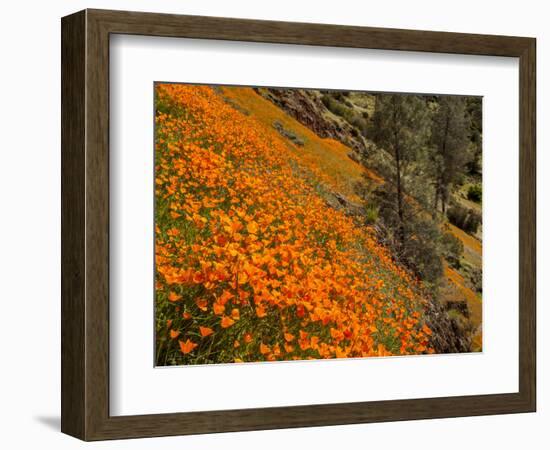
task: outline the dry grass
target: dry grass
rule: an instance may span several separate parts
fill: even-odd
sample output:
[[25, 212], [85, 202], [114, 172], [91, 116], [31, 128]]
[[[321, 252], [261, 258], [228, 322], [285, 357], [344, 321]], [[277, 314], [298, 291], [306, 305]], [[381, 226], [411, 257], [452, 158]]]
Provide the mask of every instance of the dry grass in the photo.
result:
[[222, 88], [223, 95], [241, 107], [250, 112], [253, 117], [269, 128], [274, 121], [280, 121], [285, 128], [290, 129], [305, 140], [305, 146], [294, 146], [289, 141], [288, 145], [303, 163], [326, 176], [326, 180], [332, 189], [343, 194], [352, 201], [359, 201], [354, 189], [355, 182], [361, 179], [363, 173], [368, 172], [369, 177], [380, 183], [383, 181], [377, 174], [365, 168], [360, 164], [352, 160], [347, 156], [351, 149], [333, 139], [323, 139], [301, 123], [286, 114], [274, 104], [259, 95], [252, 88], [232, 88]]

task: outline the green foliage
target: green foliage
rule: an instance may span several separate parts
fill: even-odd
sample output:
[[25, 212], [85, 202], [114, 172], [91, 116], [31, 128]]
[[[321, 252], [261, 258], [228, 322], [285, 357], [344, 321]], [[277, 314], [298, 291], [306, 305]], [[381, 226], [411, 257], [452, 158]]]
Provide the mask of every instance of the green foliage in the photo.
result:
[[362, 115], [358, 114], [354, 114], [351, 120], [350, 119], [350, 124], [360, 131], [361, 134], [366, 137], [368, 132], [368, 121]]
[[406, 165], [417, 160], [419, 155], [425, 146], [429, 133], [429, 112], [425, 100], [415, 95], [391, 94], [379, 94], [376, 98], [376, 104], [375, 111], [371, 119], [369, 130], [369, 137], [378, 147], [385, 150], [396, 158], [396, 166], [399, 160], [400, 169], [406, 172]]
[[462, 268], [465, 275], [475, 292], [482, 293], [482, 269], [466, 262], [464, 262]]
[[336, 92], [338, 93], [329, 93], [325, 94], [320, 98], [325, 107], [334, 114], [342, 118], [357, 130], [355, 134], [359, 133], [364, 136], [367, 136], [368, 124], [368, 113], [366, 118], [362, 113], [356, 112], [353, 104], [344, 95], [344, 93]]
[[439, 243], [440, 232], [438, 227], [433, 221], [427, 220], [409, 220], [406, 228], [407, 238], [402, 249], [402, 257], [407, 265], [413, 269], [418, 274], [420, 278], [432, 284], [436, 284], [443, 274], [443, 268]]
[[464, 251], [464, 247], [462, 242], [450, 232], [444, 232], [441, 237], [442, 253], [445, 258], [451, 265], [453, 267], [458, 269], [461, 265], [461, 257]]
[[300, 137], [293, 131], [289, 129], [286, 129], [280, 121], [277, 120], [273, 122], [273, 127], [284, 137], [288, 139], [292, 142], [298, 146], [305, 146], [305, 140], [301, 137]]
[[469, 233], [475, 234], [477, 231], [481, 223], [481, 215], [474, 210], [457, 204], [453, 204], [447, 211], [447, 216], [450, 222], [456, 226]]
[[436, 223], [429, 219], [422, 218], [411, 204], [404, 203], [404, 221], [401, 221], [397, 210], [394, 206], [396, 202], [396, 194], [390, 185], [386, 184], [372, 192], [372, 200], [378, 207], [378, 215], [380, 222], [380, 233], [385, 244], [392, 249], [398, 260], [425, 281], [435, 285], [443, 273], [442, 258], [440, 243], [441, 233]]
[[466, 112], [466, 102], [463, 97], [453, 96], [444, 96], [438, 99], [438, 106], [433, 114], [431, 126], [430, 151], [431, 163], [429, 169], [432, 175], [435, 188], [434, 209], [437, 210], [440, 202], [443, 213], [450, 198], [450, 192], [453, 186], [459, 183], [464, 172], [468, 156], [469, 132], [470, 130]]
[[343, 117], [345, 117], [348, 113], [349, 108], [348, 108], [340, 102], [328, 94], [324, 94], [321, 98], [322, 102], [328, 110], [337, 115]]
[[[371, 143], [363, 163], [375, 170], [386, 180], [386, 184], [365, 196], [367, 203], [374, 201], [377, 207], [377, 219], [370, 211], [366, 211], [366, 223], [376, 222], [382, 240], [393, 252], [398, 260], [425, 281], [435, 286], [443, 274], [443, 257], [453, 268], [461, 268], [464, 247], [462, 242], [450, 233], [441, 231], [437, 213], [430, 216], [429, 211], [439, 209], [448, 215], [450, 221], [467, 232], [476, 233], [481, 223], [481, 216], [475, 210], [456, 205], [448, 207], [454, 187], [465, 183], [468, 160], [472, 157], [471, 150], [472, 117], [467, 98], [455, 96], [443, 96], [425, 97], [413, 95], [378, 94], [374, 111], [369, 119], [367, 134]], [[481, 186], [479, 186], [479, 199], [481, 199]]]
[[379, 211], [377, 206], [370, 203], [365, 206], [364, 210], [364, 214], [365, 222], [367, 225], [371, 225], [376, 223], [378, 221], [379, 217]]
[[482, 201], [482, 188], [481, 184], [477, 184], [469, 186], [467, 194], [468, 199], [477, 203], [481, 203]]
[[462, 312], [457, 309], [452, 308], [454, 309], [449, 309], [447, 313], [450, 320], [451, 319], [454, 323], [455, 321], [456, 326], [462, 329], [466, 329], [470, 327], [469, 323], [467, 319]]
[[428, 136], [429, 128], [429, 115], [426, 103], [421, 97], [413, 95], [391, 94], [381, 94], [376, 97], [376, 109], [369, 126], [369, 137], [378, 148], [384, 149], [388, 155], [386, 168], [380, 174], [389, 182], [385, 187], [387, 194], [384, 203], [388, 203], [389, 209], [395, 212], [397, 236], [401, 246], [405, 245], [406, 236], [408, 200], [406, 198], [409, 186], [419, 179], [413, 175], [411, 168], [415, 168]]
[[469, 153], [469, 159], [466, 166], [471, 175], [481, 175], [482, 168], [481, 164], [482, 154], [482, 97], [468, 97], [466, 102], [470, 128], [470, 141], [471, 143]]

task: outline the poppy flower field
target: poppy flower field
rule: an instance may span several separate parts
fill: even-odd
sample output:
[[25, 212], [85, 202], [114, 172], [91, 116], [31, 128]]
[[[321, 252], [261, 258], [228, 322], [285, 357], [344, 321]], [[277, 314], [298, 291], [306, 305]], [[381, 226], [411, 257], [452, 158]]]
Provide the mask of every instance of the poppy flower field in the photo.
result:
[[324, 196], [326, 174], [299, 158], [293, 143], [284, 140], [278, 132], [232, 106], [214, 87], [164, 83], [155, 85], [155, 299], [156, 366], [385, 356], [433, 353], [429, 343], [432, 332], [424, 320], [425, 300], [420, 280], [395, 262], [388, 250], [375, 238], [373, 230], [328, 204]]

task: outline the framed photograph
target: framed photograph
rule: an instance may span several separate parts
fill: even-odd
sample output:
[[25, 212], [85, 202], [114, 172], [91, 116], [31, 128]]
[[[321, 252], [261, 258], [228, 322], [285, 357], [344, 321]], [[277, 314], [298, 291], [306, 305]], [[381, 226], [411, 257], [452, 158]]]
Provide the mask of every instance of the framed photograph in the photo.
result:
[[62, 18], [62, 431], [84, 441], [527, 412], [536, 409], [535, 256], [535, 147], [535, 38], [528, 38], [98, 10], [87, 10]]

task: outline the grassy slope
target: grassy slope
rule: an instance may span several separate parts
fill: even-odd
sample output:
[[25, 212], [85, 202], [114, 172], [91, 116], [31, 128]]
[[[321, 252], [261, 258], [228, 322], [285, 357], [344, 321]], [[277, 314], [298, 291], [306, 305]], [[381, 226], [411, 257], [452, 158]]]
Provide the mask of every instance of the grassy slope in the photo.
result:
[[[299, 157], [310, 166], [316, 166], [323, 173], [328, 174], [328, 181], [333, 189], [351, 199], [355, 201], [359, 200], [353, 190], [354, 183], [365, 173], [377, 183], [383, 180], [375, 173], [365, 168], [348, 157], [349, 149], [344, 145], [332, 139], [322, 139], [308, 128], [286, 114], [274, 104], [257, 94], [250, 88], [221, 89], [224, 96], [248, 112], [261, 122], [270, 127], [276, 120], [282, 123], [284, 127], [293, 131], [307, 142], [301, 147], [291, 146]], [[475, 339], [475, 347], [481, 348], [481, 340], [482, 304], [481, 297], [468, 287], [462, 275], [451, 267], [445, 267], [446, 285], [443, 290], [443, 301], [450, 300], [465, 300], [469, 307], [472, 325], [478, 329]], [[449, 223], [450, 231], [464, 244], [464, 256], [465, 260], [476, 267], [481, 267], [482, 257], [482, 247], [480, 241]]]

